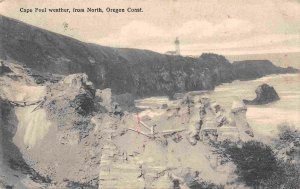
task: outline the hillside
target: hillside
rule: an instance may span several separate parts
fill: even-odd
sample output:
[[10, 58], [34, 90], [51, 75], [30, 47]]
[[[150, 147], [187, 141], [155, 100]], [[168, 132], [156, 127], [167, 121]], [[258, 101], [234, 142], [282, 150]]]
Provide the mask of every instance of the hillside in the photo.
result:
[[[0, 58], [25, 65], [40, 74], [48, 72], [56, 74], [66, 75], [76, 73], [86, 73], [95, 86], [100, 89], [111, 88], [114, 94], [131, 93], [139, 97], [162, 95], [172, 96], [176, 92], [180, 92], [200, 90], [210, 90], [219, 84], [232, 81], [236, 79], [240, 79], [240, 71], [248, 72], [245, 70], [235, 69], [236, 64], [232, 64], [223, 56], [212, 54], [205, 54], [197, 58], [166, 55], [144, 50], [132, 49], [122, 49], [106, 47], [82, 42], [75, 39], [51, 32], [2, 16], [0, 16]], [[253, 79], [252, 75], [259, 77], [269, 74], [294, 72], [296, 70], [284, 69], [278, 69], [280, 72], [274, 71], [272, 64], [262, 62], [263, 66], [259, 64], [255, 72], [259, 70], [261, 66], [267, 69], [262, 74], [251, 74], [251, 77], [243, 76], [242, 79]]]

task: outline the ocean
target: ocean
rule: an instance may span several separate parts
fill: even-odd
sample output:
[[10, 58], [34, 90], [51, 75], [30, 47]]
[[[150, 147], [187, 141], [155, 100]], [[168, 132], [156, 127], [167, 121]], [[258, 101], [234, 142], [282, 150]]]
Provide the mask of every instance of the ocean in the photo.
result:
[[[249, 81], [235, 81], [231, 83], [227, 83], [217, 86], [214, 91], [208, 92], [195, 97], [207, 96], [221, 105], [227, 112], [229, 114], [233, 101], [247, 99], [251, 100], [256, 97], [255, 90], [261, 84], [265, 83], [274, 87], [280, 98], [280, 100], [266, 105], [248, 105], [247, 119], [254, 132], [258, 135], [269, 137], [276, 136], [278, 129], [277, 125], [283, 124], [287, 124], [300, 130], [300, 74], [282, 74], [280, 75], [272, 75]], [[176, 103], [173, 101], [169, 101], [167, 97], [153, 97], [149, 98], [143, 99], [135, 101], [138, 107], [156, 109], [163, 104], [169, 104]]]
[[255, 90], [261, 84], [265, 83], [274, 87], [278, 94], [281, 100], [269, 104], [263, 105], [248, 105], [247, 118], [250, 125], [256, 133], [269, 136], [273, 136], [277, 134], [277, 126], [280, 124], [287, 124], [295, 127], [300, 129], [300, 74], [286, 74], [284, 75], [272, 75], [264, 77], [259, 79], [248, 81], [234, 81], [233, 83], [223, 84], [217, 87], [214, 91], [209, 94], [210, 97], [215, 100], [228, 110], [230, 110], [232, 102], [235, 100], [249, 99], [253, 99], [256, 97]]

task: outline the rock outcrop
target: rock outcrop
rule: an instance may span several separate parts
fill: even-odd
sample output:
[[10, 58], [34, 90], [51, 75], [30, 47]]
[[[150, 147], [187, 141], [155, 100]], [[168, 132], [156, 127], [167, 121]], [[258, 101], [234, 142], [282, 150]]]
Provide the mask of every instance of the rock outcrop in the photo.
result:
[[277, 93], [273, 87], [268, 85], [269, 84], [263, 84], [259, 86], [258, 86], [256, 90], [255, 89], [256, 97], [256, 98], [252, 100], [243, 100], [245, 104], [254, 105], [261, 105], [270, 103], [276, 101], [280, 100], [280, 99]]
[[244, 140], [248, 140], [254, 137], [253, 131], [252, 130], [247, 121], [246, 115], [247, 109], [246, 105], [243, 102], [239, 101], [234, 101], [232, 105], [231, 114], [232, 121], [232, 125], [236, 126], [238, 129], [240, 135], [240, 139], [246, 141]]
[[86, 74], [73, 74], [75, 75], [70, 75], [64, 78], [61, 82], [62, 83], [68, 87], [78, 91], [76, 95], [72, 101], [71, 102], [71, 106], [73, 106], [79, 114], [84, 115], [88, 115], [92, 113], [92, 112], [96, 110], [96, 106], [95, 97], [96, 90], [93, 85], [89, 80], [88, 82], [88, 78]]
[[[239, 101], [233, 101], [232, 107], [229, 118], [227, 117], [226, 112], [221, 106], [207, 97], [202, 97], [198, 103], [201, 104], [197, 108], [198, 112], [194, 112], [193, 114], [199, 114], [195, 117], [199, 120], [193, 124], [188, 131], [187, 138], [191, 145], [196, 145], [198, 141], [203, 141], [204, 143], [208, 143], [212, 141], [222, 141], [228, 139], [233, 141], [244, 140], [248, 140], [255, 136], [254, 135], [252, 130], [247, 121], [246, 114], [247, 108], [243, 102]], [[193, 115], [190, 116], [193, 117]]]
[[[100, 128], [95, 129], [97, 123], [103, 126], [108, 125], [115, 120], [120, 122], [119, 118], [107, 114], [109, 108], [110, 110], [111, 103], [106, 103], [111, 96], [106, 94], [107, 99], [103, 99], [96, 94], [96, 90], [85, 74], [75, 74], [64, 77], [61, 81], [54, 83], [48, 81], [42, 84], [37, 84], [35, 79], [29, 74], [28, 70], [18, 65], [4, 63], [13, 71], [9, 75], [5, 75], [0, 78], [0, 148], [1, 156], [0, 183], [3, 177], [6, 185], [12, 185], [17, 188], [41, 188], [40, 183], [46, 188], [51, 185], [55, 188], [73, 188], [77, 187], [92, 188], [98, 188], [98, 179], [102, 145], [101, 140], [102, 136], [102, 132]], [[24, 186], [20, 186], [24, 176], [28, 182], [32, 182], [33, 186], [28, 185]], [[106, 121], [102, 122], [105, 118], [106, 116]]]

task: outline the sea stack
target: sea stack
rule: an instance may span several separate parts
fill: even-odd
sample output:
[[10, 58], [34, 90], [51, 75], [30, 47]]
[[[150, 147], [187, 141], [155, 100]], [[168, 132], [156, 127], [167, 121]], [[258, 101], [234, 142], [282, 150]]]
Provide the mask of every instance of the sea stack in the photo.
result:
[[273, 87], [267, 84], [263, 84], [259, 86], [258, 86], [256, 90], [255, 89], [256, 97], [256, 98], [252, 100], [243, 100], [245, 104], [254, 105], [261, 105], [270, 103], [275, 101], [280, 100], [280, 99], [277, 93]]

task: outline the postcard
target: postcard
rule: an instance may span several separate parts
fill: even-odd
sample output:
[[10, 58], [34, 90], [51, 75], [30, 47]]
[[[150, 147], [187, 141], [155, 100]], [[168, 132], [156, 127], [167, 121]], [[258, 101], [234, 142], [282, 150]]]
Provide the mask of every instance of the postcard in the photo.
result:
[[0, 0], [0, 188], [7, 189], [300, 189], [300, 2], [300, 0], [222, 0]]

